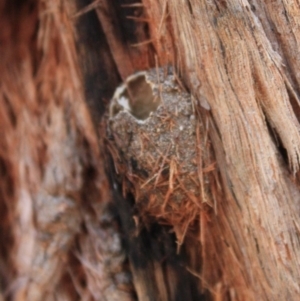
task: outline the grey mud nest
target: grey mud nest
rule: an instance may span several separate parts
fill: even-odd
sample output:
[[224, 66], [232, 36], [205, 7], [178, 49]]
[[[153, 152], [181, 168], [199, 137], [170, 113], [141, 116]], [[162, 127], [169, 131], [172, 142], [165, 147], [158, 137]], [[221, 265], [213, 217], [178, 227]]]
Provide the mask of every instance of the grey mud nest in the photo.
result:
[[146, 217], [154, 217], [168, 224], [173, 226], [180, 242], [190, 223], [197, 218], [203, 199], [203, 177], [201, 173], [202, 166], [203, 144], [200, 140], [203, 131], [203, 127], [196, 116], [191, 95], [183, 90], [177, 82], [171, 67], [155, 69], [137, 73], [128, 77], [126, 81], [121, 86], [117, 88], [110, 104], [107, 128], [109, 139], [110, 150], [113, 157], [116, 171], [122, 178], [125, 189], [133, 194], [141, 216]]

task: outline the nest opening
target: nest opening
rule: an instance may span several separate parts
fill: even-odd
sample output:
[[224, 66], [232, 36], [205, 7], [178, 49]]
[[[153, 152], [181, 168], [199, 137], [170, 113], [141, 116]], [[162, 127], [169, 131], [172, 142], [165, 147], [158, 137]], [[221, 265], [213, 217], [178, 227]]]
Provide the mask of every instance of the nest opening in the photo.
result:
[[113, 117], [118, 114], [122, 110], [126, 110], [134, 117], [138, 120], [142, 120], [143, 121], [149, 117], [151, 112], [155, 111], [161, 103], [160, 97], [158, 95], [154, 95], [153, 90], [151, 83], [147, 81], [145, 72], [140, 72], [129, 77], [123, 85], [116, 90], [114, 97], [115, 101], [111, 109], [111, 116]]

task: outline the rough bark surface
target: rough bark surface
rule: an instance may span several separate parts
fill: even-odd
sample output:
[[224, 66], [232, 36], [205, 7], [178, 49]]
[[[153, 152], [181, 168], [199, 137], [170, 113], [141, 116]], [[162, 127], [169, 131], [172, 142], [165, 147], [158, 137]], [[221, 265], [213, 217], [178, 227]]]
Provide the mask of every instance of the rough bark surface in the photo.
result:
[[0, 235], [1, 239], [0, 254], [0, 300], [108, 300], [131, 300], [130, 282], [126, 270], [122, 268], [124, 261], [124, 253], [121, 247], [121, 238], [116, 229], [114, 218], [106, 206], [109, 197], [108, 182], [105, 176], [97, 136], [91, 120], [90, 114], [85, 103], [75, 46], [73, 24], [66, 3], [61, 1], [2, 1], [0, 7], [0, 56], [0, 104], [0, 177]]
[[[231, 297], [236, 300], [297, 300], [299, 293], [299, 227], [298, 223], [299, 201], [299, 191], [297, 184], [299, 165], [299, 124], [297, 119], [299, 84], [299, 50], [297, 45], [299, 38], [299, 2], [278, 1], [267, 4], [262, 1], [171, 1], [159, 1], [143, 0], [147, 11], [152, 37], [156, 41], [158, 52], [162, 48], [160, 44], [169, 39], [173, 41], [173, 48], [178, 50], [175, 57], [184, 79], [190, 90], [203, 108], [210, 109], [209, 132], [216, 154], [217, 164], [223, 179], [224, 198], [218, 197], [217, 210], [201, 230], [204, 238], [202, 245], [204, 249], [202, 276], [209, 284], [212, 289], [219, 283], [231, 293]], [[217, 269], [223, 273], [214, 273]], [[158, 24], [162, 24], [158, 31]]]

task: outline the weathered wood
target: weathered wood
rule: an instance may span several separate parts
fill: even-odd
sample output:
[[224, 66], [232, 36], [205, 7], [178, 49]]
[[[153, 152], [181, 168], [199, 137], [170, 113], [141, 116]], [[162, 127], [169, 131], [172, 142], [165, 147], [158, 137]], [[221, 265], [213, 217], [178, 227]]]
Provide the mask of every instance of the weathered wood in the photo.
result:
[[[298, 103], [299, 73], [294, 69], [299, 62], [299, 51], [295, 43], [299, 38], [299, 23], [295, 16], [299, 15], [299, 7], [291, 2], [277, 1], [276, 5], [260, 1], [256, 3], [232, 1], [213, 2], [209, 1], [161, 1], [143, 0], [148, 15], [153, 40], [163, 41], [157, 31], [157, 25], [167, 15], [169, 19], [163, 22], [161, 32], [173, 38], [176, 57], [185, 82], [202, 107], [210, 109], [209, 130], [223, 182], [223, 194], [218, 195], [217, 212], [211, 215], [205, 227], [202, 244], [206, 252], [203, 260], [206, 266], [202, 273], [211, 288], [220, 283], [234, 294], [234, 300], [297, 300], [299, 293], [299, 248], [297, 219], [299, 208], [299, 190], [292, 176], [299, 170], [299, 124], [291, 104]], [[222, 271], [221, 276], [210, 272], [217, 269]], [[212, 244], [219, 247], [211, 248]]]
[[[124, 255], [120, 244], [114, 242], [119, 238], [115, 227], [108, 221], [105, 226], [98, 221], [105, 213], [105, 203], [109, 200], [108, 183], [105, 176], [96, 133], [84, 100], [83, 89], [77, 60], [72, 19], [63, 1], [2, 1], [0, 5], [0, 78], [0, 216], [0, 300], [100, 300], [97, 296], [111, 295], [112, 288], [116, 300], [130, 300], [131, 292], [122, 291], [116, 287], [120, 284], [116, 279], [124, 260]], [[106, 235], [109, 246], [115, 243], [115, 249], [106, 251], [102, 243]]]

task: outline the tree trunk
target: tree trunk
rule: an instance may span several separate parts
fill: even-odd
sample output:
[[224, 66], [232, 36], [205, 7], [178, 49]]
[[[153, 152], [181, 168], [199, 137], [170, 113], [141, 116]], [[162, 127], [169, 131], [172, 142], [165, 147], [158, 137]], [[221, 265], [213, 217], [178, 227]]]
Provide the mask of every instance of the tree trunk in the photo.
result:
[[[236, 1], [171, 0], [65, 1], [28, 0], [24, 1], [3, 1], [0, 5], [0, 103], [0, 217], [0, 300], [203, 300], [299, 300], [300, 260], [298, 213], [300, 197], [299, 184], [300, 138], [299, 130], [300, 56], [297, 45], [300, 41], [299, 22], [300, 4], [292, 1]], [[163, 191], [165, 202], [153, 204], [152, 196], [141, 203], [141, 184], [130, 153], [125, 154], [116, 145], [115, 136], [107, 135], [109, 101], [118, 85], [136, 71], [155, 69], [157, 73], [168, 65], [172, 65], [178, 87], [172, 89], [174, 97], [186, 93], [192, 100], [196, 118], [195, 155], [198, 191], [184, 200], [181, 207], [172, 200], [171, 182], [185, 186], [185, 179], [179, 179], [179, 170], [173, 167], [172, 158], [165, 158], [153, 173], [163, 177], [162, 169], [167, 170], [167, 188], [159, 192], [158, 178], [152, 188], [156, 195]], [[164, 118], [163, 126], [168, 126], [169, 119]], [[145, 183], [152, 183], [150, 178], [144, 178]], [[159, 80], [160, 87], [164, 86], [164, 80]]]

